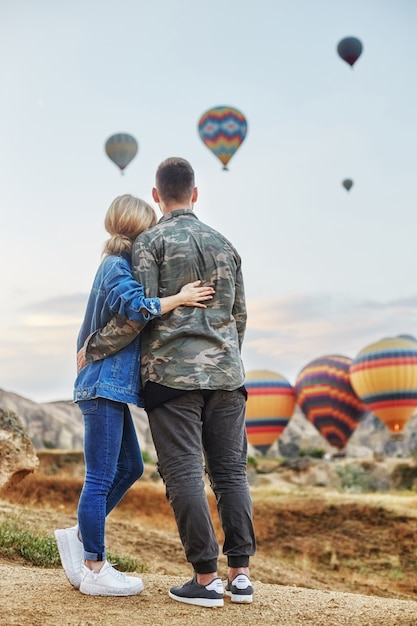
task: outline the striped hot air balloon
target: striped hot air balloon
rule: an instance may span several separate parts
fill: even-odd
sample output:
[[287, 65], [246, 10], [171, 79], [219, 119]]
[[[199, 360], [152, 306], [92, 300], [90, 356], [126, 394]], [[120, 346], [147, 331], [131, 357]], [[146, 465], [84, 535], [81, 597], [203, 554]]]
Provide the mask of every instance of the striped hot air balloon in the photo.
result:
[[280, 436], [294, 413], [295, 403], [294, 387], [282, 375], [266, 370], [255, 370], [247, 373], [245, 384], [248, 394], [246, 409], [246, 425], [248, 442], [264, 455], [270, 447]]
[[396, 434], [401, 439], [401, 432], [417, 406], [417, 341], [411, 336], [400, 336], [392, 338], [385, 338], [362, 349], [353, 361], [350, 368], [350, 377], [352, 385], [358, 395], [366, 405], [387, 427], [393, 434], [394, 439]]
[[227, 165], [246, 137], [247, 129], [247, 122], [243, 114], [235, 108], [228, 106], [217, 106], [204, 113], [201, 117], [198, 124], [198, 130], [201, 138], [204, 143], [223, 164], [223, 169], [228, 170]]
[[126, 133], [118, 133], [109, 137], [105, 144], [105, 151], [107, 155], [119, 168], [123, 174], [124, 170], [137, 154], [138, 148], [138, 143], [134, 137]]
[[312, 423], [329, 444], [341, 450], [344, 448], [356, 428], [366, 409], [364, 405], [357, 396], [351, 385], [349, 377], [349, 369], [352, 362], [350, 358], [338, 355], [329, 355], [313, 360], [300, 371], [296, 380], [295, 388], [296, 400], [307, 419]]

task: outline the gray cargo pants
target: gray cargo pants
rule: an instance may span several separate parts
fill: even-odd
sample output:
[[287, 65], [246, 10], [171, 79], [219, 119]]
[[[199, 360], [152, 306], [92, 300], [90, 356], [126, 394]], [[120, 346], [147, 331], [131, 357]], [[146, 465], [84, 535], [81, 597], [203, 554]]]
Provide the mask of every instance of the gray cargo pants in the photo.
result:
[[149, 411], [149, 423], [158, 458], [158, 468], [166, 486], [167, 497], [173, 509], [179, 533], [187, 559], [197, 573], [210, 573], [216, 571], [219, 548], [211, 520], [203, 479], [203, 457], [216, 501], [224, 536], [223, 552], [227, 557], [229, 567], [247, 567], [256, 547], [252, 516], [252, 504], [246, 471], [247, 463], [247, 443], [245, 421], [245, 397], [241, 391], [200, 390], [187, 392]]

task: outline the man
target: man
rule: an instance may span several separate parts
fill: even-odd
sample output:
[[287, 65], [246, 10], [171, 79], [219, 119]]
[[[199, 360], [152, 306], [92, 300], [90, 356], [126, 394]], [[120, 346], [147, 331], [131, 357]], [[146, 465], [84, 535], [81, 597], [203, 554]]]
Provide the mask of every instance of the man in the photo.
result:
[[[194, 570], [193, 579], [181, 586], [170, 588], [169, 597], [181, 602], [202, 606], [222, 606], [224, 589], [217, 572], [219, 548], [211, 520], [203, 480], [203, 459], [216, 500], [224, 535], [223, 551], [228, 561], [228, 578], [225, 591], [233, 602], [252, 602], [253, 590], [249, 576], [249, 559], [255, 552], [255, 538], [252, 519], [252, 505], [246, 472], [247, 452], [244, 375], [241, 352], [246, 323], [246, 309], [240, 256], [225, 237], [198, 220], [192, 209], [198, 194], [191, 165], [182, 158], [169, 158], [159, 165], [152, 194], [163, 215], [155, 227], [139, 235], [134, 244], [132, 256], [133, 275], [144, 287], [148, 298], [177, 292], [184, 283], [200, 280], [215, 289], [215, 297], [205, 309], [182, 307], [149, 323], [142, 332], [142, 350], [141, 373], [145, 406], [158, 458], [158, 468], [166, 486], [167, 497], [172, 507], [185, 553]], [[100, 336], [92, 338], [86, 360], [109, 355], [109, 336], [112, 331], [107, 329], [107, 350], [100, 355]], [[110, 350], [123, 348], [123, 324], [111, 342]], [[131, 329], [126, 332], [126, 343], [132, 339]]]

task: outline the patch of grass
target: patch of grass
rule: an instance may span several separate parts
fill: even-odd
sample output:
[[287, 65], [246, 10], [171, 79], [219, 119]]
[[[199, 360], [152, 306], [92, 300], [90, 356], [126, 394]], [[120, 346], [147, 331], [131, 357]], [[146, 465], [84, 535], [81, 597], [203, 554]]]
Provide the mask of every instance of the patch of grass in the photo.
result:
[[[28, 563], [34, 566], [46, 568], [52, 568], [59, 567], [61, 563], [57, 545], [54, 537], [44, 532], [34, 530], [20, 521], [15, 517], [11, 516], [0, 522], [0, 555], [9, 559], [18, 558], [22, 558]], [[123, 556], [109, 552], [107, 556], [109, 562], [117, 566], [120, 571], [129, 572], [138, 572], [143, 573], [148, 571], [148, 567], [133, 557]]]
[[53, 537], [45, 533], [35, 532], [23, 525], [13, 518], [8, 518], [0, 524], [0, 554], [9, 558], [20, 556], [26, 561], [35, 566], [44, 567], [58, 567], [60, 564], [60, 559], [55, 540]]
[[120, 571], [127, 572], [135, 572], [142, 573], [149, 572], [149, 568], [146, 564], [142, 563], [138, 563], [138, 560], [134, 557], [121, 556], [107, 551], [107, 560]]
[[143, 462], [146, 464], [154, 464], [154, 459], [152, 458], [147, 450], [142, 450], [142, 454]]
[[371, 570], [368, 566], [363, 564], [360, 560], [351, 558], [353, 559], [346, 559], [342, 561], [342, 566], [348, 569], [352, 569], [357, 571], [361, 574], [367, 574], [371, 572]]
[[300, 449], [299, 452], [299, 456], [302, 457], [308, 456], [309, 457], [317, 459], [321, 459], [323, 458], [325, 454], [325, 450], [321, 449], [314, 448], [311, 448], [307, 449]]
[[399, 568], [394, 568], [392, 569], [391, 569], [388, 576], [391, 581], [398, 581], [403, 579], [404, 577], [404, 572]]

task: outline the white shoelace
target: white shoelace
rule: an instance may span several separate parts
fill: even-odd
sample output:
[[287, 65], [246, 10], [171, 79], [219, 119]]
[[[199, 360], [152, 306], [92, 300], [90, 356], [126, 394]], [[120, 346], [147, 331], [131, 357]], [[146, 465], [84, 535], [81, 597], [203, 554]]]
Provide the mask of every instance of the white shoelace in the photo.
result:
[[110, 566], [116, 578], [117, 578], [120, 580], [126, 580], [127, 578], [126, 574], [122, 572], [121, 572], [113, 567], [113, 564], [110, 564]]
[[[113, 574], [115, 578], [119, 579], [121, 581], [125, 581], [127, 578], [126, 574], [125, 574], [114, 568], [112, 564], [108, 562], [109, 567], [105, 569], [107, 569], [107, 570], [111, 569]], [[98, 572], [97, 572], [93, 570], [92, 569], [94, 578], [96, 580], [99, 574], [103, 572], [103, 568]]]

